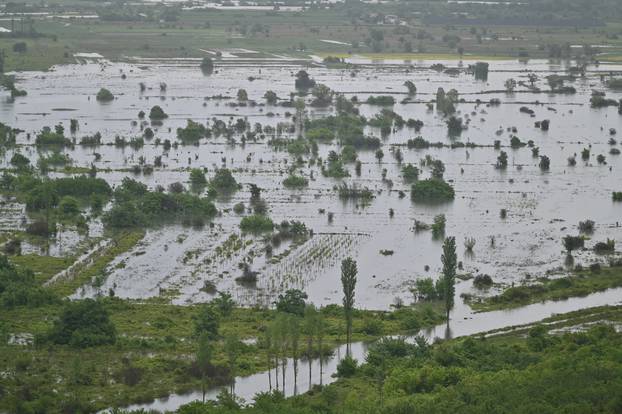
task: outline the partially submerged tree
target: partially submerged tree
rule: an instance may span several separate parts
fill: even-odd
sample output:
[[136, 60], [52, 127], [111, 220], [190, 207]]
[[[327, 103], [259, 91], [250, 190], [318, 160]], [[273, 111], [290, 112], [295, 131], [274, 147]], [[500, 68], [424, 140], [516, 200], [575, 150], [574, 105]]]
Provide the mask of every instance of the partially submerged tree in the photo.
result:
[[455, 237], [449, 237], [445, 239], [443, 246], [443, 253], [441, 257], [441, 261], [443, 266], [442, 271], [442, 282], [444, 302], [447, 320], [449, 319], [450, 310], [454, 307], [455, 283], [457, 261]]
[[98, 92], [96, 96], [96, 100], [100, 102], [108, 102], [114, 100], [114, 96], [109, 90], [105, 88], [101, 88]]

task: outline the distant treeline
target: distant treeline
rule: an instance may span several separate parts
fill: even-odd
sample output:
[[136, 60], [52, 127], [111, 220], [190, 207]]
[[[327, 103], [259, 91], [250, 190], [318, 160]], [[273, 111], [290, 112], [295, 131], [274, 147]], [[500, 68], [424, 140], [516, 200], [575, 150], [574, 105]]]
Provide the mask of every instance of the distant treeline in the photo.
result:
[[424, 24], [461, 25], [503, 26], [535, 26], [558, 27], [600, 27], [605, 26], [605, 22], [598, 19], [571, 19], [544, 17], [538, 18], [526, 16], [527, 17], [511, 17], [489, 18], [478, 18], [463, 16], [428, 16], [423, 19]]

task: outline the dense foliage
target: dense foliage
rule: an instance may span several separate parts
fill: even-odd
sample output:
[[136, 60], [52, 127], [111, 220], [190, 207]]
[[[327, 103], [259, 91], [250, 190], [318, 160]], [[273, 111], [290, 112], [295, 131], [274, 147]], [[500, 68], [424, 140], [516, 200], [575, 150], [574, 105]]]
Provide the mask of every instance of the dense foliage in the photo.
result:
[[115, 189], [113, 206], [103, 217], [105, 225], [117, 228], [128, 228], [140, 226], [152, 225], [160, 221], [180, 219], [189, 224], [203, 224], [204, 220], [212, 218], [217, 213], [216, 208], [210, 200], [184, 191], [180, 192], [164, 192], [162, 188], [152, 192], [143, 184], [126, 177], [120, 186]]
[[454, 190], [451, 185], [444, 181], [439, 179], [428, 179], [416, 182], [412, 187], [411, 192], [411, 197], [413, 201], [420, 202], [444, 202], [453, 200], [455, 195]]
[[9, 262], [7, 256], [1, 255], [0, 258], [0, 308], [13, 308], [19, 306], [35, 307], [55, 302], [57, 298], [52, 292], [41, 287], [36, 282], [33, 272], [29, 270], [19, 269]]
[[67, 302], [60, 317], [55, 323], [49, 334], [48, 339], [54, 343], [64, 345], [69, 345], [73, 347], [82, 348], [108, 344], [114, 344], [116, 340], [116, 329], [113, 323], [111, 322], [107, 311], [101, 302], [91, 299], [81, 300], [82, 301]]

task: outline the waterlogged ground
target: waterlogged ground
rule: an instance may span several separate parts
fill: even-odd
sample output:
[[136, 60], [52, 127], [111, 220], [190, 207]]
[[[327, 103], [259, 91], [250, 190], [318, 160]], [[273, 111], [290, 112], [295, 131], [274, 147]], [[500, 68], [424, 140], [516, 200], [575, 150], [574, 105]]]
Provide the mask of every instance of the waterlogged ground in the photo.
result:
[[[105, 143], [113, 143], [116, 134], [128, 138], [142, 136], [137, 114], [159, 104], [170, 115], [143, 148], [136, 150], [108, 145], [66, 151], [76, 166], [87, 167], [93, 162], [100, 170], [99, 175], [115, 185], [129, 175], [152, 186], [187, 180], [190, 167], [230, 168], [244, 188], [228, 198], [216, 201], [222, 214], [201, 230], [171, 224], [149, 231], [138, 247], [112, 262], [109, 276], [102, 286], [80, 288], [76, 296], [88, 296], [114, 289], [117, 296], [136, 298], [165, 295], [180, 303], [207, 301], [211, 296], [201, 290], [207, 279], [220, 290], [231, 291], [241, 304], [270, 303], [279, 292], [292, 287], [303, 288], [317, 305], [341, 302], [340, 260], [351, 254], [358, 262], [357, 307], [386, 308], [398, 297], [411, 301], [408, 289], [416, 278], [434, 276], [439, 272], [441, 243], [428, 232], [413, 232], [414, 219], [431, 223], [435, 214], [447, 215], [446, 234], [455, 236], [465, 273], [492, 275], [494, 281], [507, 284], [565, 266], [561, 236], [578, 233], [578, 221], [588, 219], [596, 221], [596, 231], [586, 247], [610, 237], [622, 244], [622, 203], [612, 203], [611, 191], [622, 191], [622, 157], [609, 154], [610, 127], [622, 132], [622, 119], [616, 108], [590, 109], [589, 100], [592, 89], [605, 90], [599, 76], [620, 69], [615, 66], [590, 66], [586, 77], [573, 82], [577, 95], [534, 94], [521, 87], [512, 96], [502, 92], [505, 79], [525, 80], [527, 72], [536, 72], [542, 79], [550, 73], [564, 73], [566, 66], [542, 61], [494, 61], [487, 82], [475, 81], [472, 75], [451, 76], [428, 69], [433, 62], [370, 62], [363, 59], [353, 78], [350, 70], [309, 68], [310, 76], [336, 90], [364, 101], [369, 95], [394, 94], [398, 102], [406, 97], [403, 81], [412, 80], [419, 88], [414, 103], [396, 104], [392, 109], [406, 119], [421, 119], [425, 125], [419, 134], [406, 128], [383, 139], [384, 160], [380, 165], [371, 151], [359, 151], [363, 174], [357, 178], [352, 163], [346, 183], [356, 182], [375, 191], [375, 199], [366, 207], [340, 201], [333, 187], [343, 180], [322, 177], [317, 165], [300, 169], [311, 180], [307, 190], [287, 190], [281, 185], [294, 158], [284, 151], [278, 152], [264, 142], [230, 145], [221, 138], [204, 139], [200, 146], [180, 146], [167, 152], [153, 145], [155, 138], [176, 140], [175, 130], [189, 119], [205, 122], [215, 117], [226, 120], [247, 117], [250, 122], [273, 126], [286, 121], [289, 108], [264, 106], [262, 96], [269, 89], [288, 100], [299, 67], [284, 60], [258, 63], [246, 62], [219, 68], [213, 75], [203, 75], [195, 61], [140, 61], [130, 64], [102, 62], [56, 67], [49, 72], [17, 73], [19, 87], [28, 91], [28, 95], [13, 102], [4, 97], [0, 102], [0, 121], [25, 130], [19, 135], [20, 151], [36, 163], [35, 134], [43, 127], [63, 123], [68, 131], [71, 117], [81, 123], [76, 138], [101, 132]], [[418, 134], [430, 141], [451, 143], [443, 118], [426, 107], [438, 88], [456, 89], [466, 101], [457, 106], [460, 115], [468, 120], [469, 128], [456, 140], [491, 146], [475, 148], [411, 150], [401, 146], [405, 163], [417, 164], [428, 154], [446, 164], [445, 177], [456, 189], [456, 201], [440, 206], [425, 206], [412, 203], [392, 151]], [[249, 201], [249, 183], [260, 185], [274, 220], [303, 220], [316, 234], [300, 247], [284, 243], [273, 251], [275, 258], [267, 260], [260, 250], [262, 242], [239, 234], [239, 216], [230, 210], [235, 203]], [[541, 172], [529, 148], [509, 149], [511, 126], [523, 142], [531, 140], [551, 159], [550, 172]], [[259, 272], [257, 287], [240, 286], [234, 279], [242, 274], [237, 264], [247, 257], [254, 257], [252, 270]], [[219, 94], [235, 97], [239, 88], [247, 89], [249, 98], [263, 105], [235, 108], [226, 105], [232, 100], [205, 99]], [[161, 154], [165, 165], [149, 175], [135, 175], [128, 171], [143, 156], [150, 165]], [[493, 168], [500, 151], [491, 147], [499, 138], [509, 155], [509, 167], [503, 172]], [[110, 89], [117, 99], [110, 103], [98, 103], [94, 97], [101, 86]], [[19, 206], [7, 206], [15, 220], [2, 219], [2, 227], [21, 226]], [[588, 252], [575, 253], [575, 264], [607, 260]], [[466, 237], [476, 238], [474, 254], [466, 255], [462, 243]], [[382, 108], [361, 104], [361, 114], [370, 117]], [[550, 119], [548, 133], [534, 127], [535, 120]], [[320, 144], [319, 155], [323, 158], [338, 145]], [[477, 98], [486, 103], [494, 97], [502, 101], [501, 106], [476, 105]], [[590, 161], [581, 161], [580, 150], [591, 145]], [[307, 108], [308, 117], [319, 117], [331, 112]], [[7, 167], [13, 151], [1, 155], [0, 167]], [[521, 105], [535, 110], [535, 118], [518, 111]], [[567, 158], [578, 153], [576, 167], [568, 167]], [[606, 155], [606, 166], [596, 163], [597, 154]], [[470, 282], [462, 282], [461, 292], [471, 291]], [[385, 167], [392, 187], [380, 177]], [[607, 97], [619, 99], [622, 94], [607, 91]], [[141, 94], [138, 82], [144, 82], [149, 88]], [[507, 218], [501, 219], [499, 209], [508, 209]], [[394, 255], [382, 255], [379, 250], [394, 250]], [[165, 92], [160, 92], [160, 82], [168, 84]], [[334, 213], [334, 221], [329, 224], [328, 212]], [[442, 62], [455, 68], [459, 62]], [[537, 85], [547, 90], [545, 79]], [[366, 132], [380, 136], [372, 127]], [[400, 199], [399, 189], [407, 193]]]

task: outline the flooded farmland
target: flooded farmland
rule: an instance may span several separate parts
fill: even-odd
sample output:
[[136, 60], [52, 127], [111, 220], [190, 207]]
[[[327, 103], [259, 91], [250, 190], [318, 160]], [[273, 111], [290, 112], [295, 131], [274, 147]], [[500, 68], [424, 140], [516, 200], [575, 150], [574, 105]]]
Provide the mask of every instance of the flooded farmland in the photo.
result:
[[[155, 141], [178, 141], [175, 132], [189, 120], [212, 124], [215, 118], [234, 123], [240, 118], [276, 129], [279, 123], [290, 123], [294, 108], [265, 105], [264, 94], [269, 89], [286, 101], [294, 90], [294, 75], [302, 68], [287, 61], [227, 63], [206, 76], [196, 62], [146, 61], [119, 63], [100, 61], [55, 67], [49, 72], [17, 72], [17, 84], [29, 95], [12, 100], [5, 96], [0, 104], [0, 122], [25, 130], [17, 136], [18, 147], [3, 153], [0, 166], [7, 168], [15, 150], [36, 162], [45, 152], [34, 147], [34, 137], [44, 127], [62, 123], [68, 130], [70, 118], [79, 122], [76, 140], [100, 132], [103, 145], [62, 150], [76, 167], [97, 166], [98, 176], [117, 186], [126, 175], [154, 187], [187, 182], [190, 168], [206, 168], [208, 180], [217, 168], [228, 167], [242, 188], [231, 195], [215, 199], [219, 213], [207, 227], [195, 228], [172, 223], [152, 228], [135, 248], [116, 258], [107, 268], [107, 277], [95, 286], [81, 286], [72, 296], [89, 297], [114, 291], [121, 298], [144, 298], [165, 295], [178, 304], [210, 301], [214, 294], [205, 284], [230, 293], [243, 305], [268, 304], [287, 289], [302, 288], [314, 304], [340, 303], [342, 295], [339, 276], [341, 260], [351, 255], [359, 264], [356, 306], [369, 309], [387, 309], [398, 298], [411, 302], [410, 288], [416, 279], [439, 274], [442, 239], [434, 238], [430, 231], [415, 231], [415, 221], [431, 223], [438, 214], [446, 215], [446, 234], [456, 237], [463, 274], [487, 274], [503, 286], [564, 269], [566, 256], [560, 239], [567, 234], [578, 234], [578, 221], [593, 220], [597, 227], [585, 247], [610, 239], [622, 244], [622, 204], [612, 202], [611, 193], [622, 189], [621, 158], [609, 151], [620, 146], [616, 132], [622, 132], [622, 119], [616, 107], [590, 108], [592, 90], [606, 91], [608, 98], [620, 100], [622, 93], [607, 90], [601, 81], [619, 66], [588, 66], [585, 75], [568, 84], [577, 89], [575, 94], [547, 94], [546, 75], [566, 73], [566, 65], [544, 61], [492, 61], [487, 82], [475, 80], [472, 74], [434, 71], [429, 66], [437, 62], [375, 62], [353, 57], [354, 69], [305, 68], [312, 78], [349, 98], [358, 96], [360, 114], [370, 119], [384, 107], [364, 103], [369, 96], [392, 95], [397, 102], [390, 108], [405, 119], [420, 119], [424, 124], [419, 132], [405, 126], [381, 137], [380, 129], [367, 126], [364, 133], [381, 138], [384, 157], [379, 162], [374, 150], [358, 150], [362, 173], [355, 175], [355, 163], [345, 164], [351, 176], [341, 179], [323, 177], [320, 166], [306, 162], [297, 166], [296, 171], [310, 180], [307, 188], [291, 191], [282, 185], [296, 157], [269, 144], [273, 134], [243, 144], [241, 136], [203, 138], [199, 145], [178, 145], [166, 150]], [[259, 186], [275, 224], [287, 219], [304, 222], [315, 234], [303, 243], [282, 241], [269, 256], [264, 254], [262, 237], [240, 234], [240, 217], [232, 207], [249, 201], [249, 183]], [[408, 196], [411, 187], [402, 178], [402, 165], [418, 165], [427, 155], [445, 164], [444, 178], [456, 189], [455, 201], [439, 205], [415, 203]], [[439, 88], [458, 90], [461, 101], [455, 106], [468, 128], [457, 137], [449, 137], [443, 115], [427, 107]], [[130, 138], [142, 136], [145, 128], [137, 114], [159, 104], [168, 115], [161, 125], [153, 125], [154, 136], [139, 148], [114, 146], [116, 136]], [[340, 199], [335, 187], [343, 182], [369, 188], [375, 197], [367, 203]], [[538, 74], [541, 94], [520, 86], [506, 94], [504, 83], [509, 77], [527, 83], [527, 73]], [[550, 170], [542, 171], [529, 146], [509, 148], [512, 135], [539, 148], [539, 154], [550, 157]], [[87, 236], [67, 233], [62, 248], [51, 248], [49, 254], [67, 254], [66, 238], [78, 246], [80, 237], [101, 237], [101, 224], [92, 221], [93, 232]], [[606, 263], [608, 258], [587, 250], [574, 252], [574, 264]], [[407, 141], [418, 136], [447, 146], [420, 149], [408, 148]], [[242, 261], [258, 276], [252, 287], [239, 282]], [[257, 105], [233, 106], [238, 89], [244, 89]], [[341, 152], [336, 143], [319, 143], [317, 156], [326, 159], [331, 150]], [[100, 103], [94, 97], [100, 88], [107, 88], [116, 96], [112, 102]], [[314, 119], [330, 115], [333, 110], [306, 107], [306, 117]], [[494, 168], [501, 150], [508, 153], [508, 167], [504, 171]], [[5, 227], [24, 225], [16, 206], [10, 206], [15, 223], [2, 222]], [[417, 85], [417, 94], [409, 98], [403, 84], [407, 79]], [[151, 164], [161, 155], [162, 165], [146, 172], [133, 166]], [[534, 127], [535, 121], [550, 120], [549, 131]], [[476, 240], [472, 253], [462, 243], [467, 237]], [[463, 281], [459, 292], [469, 293], [471, 281]], [[461, 62], [440, 62], [450, 68], [461, 68]], [[590, 159], [582, 160], [580, 153], [589, 147]], [[421, 178], [429, 177], [430, 169], [422, 166]], [[577, 164], [571, 167], [567, 159], [576, 154]], [[295, 133], [283, 131], [280, 137], [295, 138]], [[533, 110], [533, 116], [520, 111], [521, 106]], [[599, 154], [605, 155], [605, 163], [596, 161]], [[451, 148], [452, 143], [474, 144]], [[399, 150], [404, 158], [400, 162], [395, 155]], [[501, 102], [490, 106], [491, 98]], [[502, 148], [492, 146], [499, 139]]]

